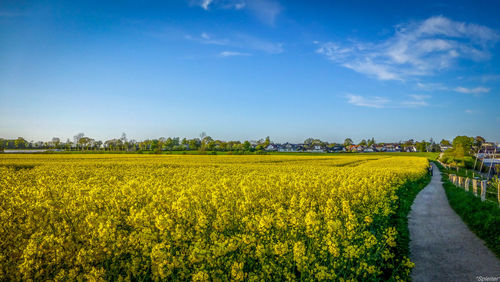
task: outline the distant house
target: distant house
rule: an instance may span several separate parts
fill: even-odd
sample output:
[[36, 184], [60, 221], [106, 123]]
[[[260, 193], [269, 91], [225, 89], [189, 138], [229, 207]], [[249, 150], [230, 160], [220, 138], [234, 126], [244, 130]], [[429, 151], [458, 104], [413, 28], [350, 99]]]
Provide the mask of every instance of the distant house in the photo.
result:
[[393, 143], [388, 143], [384, 145], [384, 151], [387, 152], [401, 152], [401, 146], [399, 144]]
[[440, 146], [440, 150], [443, 152], [447, 150], [452, 148], [452, 146], [450, 145], [438, 145]]
[[491, 142], [486, 142], [482, 144], [480, 150], [481, 153], [489, 154], [493, 154], [497, 152], [498, 152], [496, 143]]
[[278, 146], [275, 144], [270, 144], [264, 149], [267, 151], [278, 151]]
[[334, 146], [327, 151], [332, 152], [341, 152], [345, 151], [345, 148], [344, 147], [340, 145], [335, 145], [337, 146]]
[[283, 144], [278, 146], [278, 151], [281, 152], [297, 152], [298, 150], [298, 146], [296, 144], [292, 144], [287, 142], [288, 143]]
[[407, 146], [405, 147], [404, 147], [403, 151], [406, 152], [417, 152], [417, 150], [415, 146]]
[[364, 152], [368, 153], [372, 152], [376, 152], [375, 151], [374, 147], [370, 146], [370, 147], [365, 148]]
[[349, 145], [348, 147], [347, 145], [347, 150], [351, 152], [356, 152], [358, 147], [358, 145]]
[[326, 151], [321, 147], [323, 146], [318, 145], [314, 145], [313, 147], [308, 150], [308, 152], [321, 153], [325, 153]]

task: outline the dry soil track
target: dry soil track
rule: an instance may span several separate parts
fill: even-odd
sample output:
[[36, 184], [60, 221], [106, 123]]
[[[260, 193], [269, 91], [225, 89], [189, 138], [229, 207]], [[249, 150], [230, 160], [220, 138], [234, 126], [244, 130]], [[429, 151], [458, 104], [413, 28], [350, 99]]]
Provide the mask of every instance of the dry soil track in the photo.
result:
[[441, 175], [438, 169], [434, 165], [434, 175], [430, 184], [417, 195], [409, 216], [409, 222], [411, 259], [416, 265], [412, 273], [412, 281], [500, 281], [500, 261], [495, 256], [476, 235], [472, 233], [450, 206], [441, 182]]

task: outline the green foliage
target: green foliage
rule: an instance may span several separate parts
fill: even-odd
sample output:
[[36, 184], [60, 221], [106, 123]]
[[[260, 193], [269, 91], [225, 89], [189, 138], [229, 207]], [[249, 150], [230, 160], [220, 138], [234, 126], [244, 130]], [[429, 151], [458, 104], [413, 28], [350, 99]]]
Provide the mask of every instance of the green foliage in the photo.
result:
[[351, 138], [346, 138], [343, 144], [345, 146], [349, 146], [353, 144], [353, 142]]
[[473, 137], [463, 136], [458, 136], [454, 138], [452, 143], [453, 147], [455, 150], [458, 157], [462, 157], [468, 155], [471, 148], [474, 143], [474, 139]]
[[447, 146], [451, 146], [451, 144], [449, 140], [442, 139], [440, 143], [440, 145]]

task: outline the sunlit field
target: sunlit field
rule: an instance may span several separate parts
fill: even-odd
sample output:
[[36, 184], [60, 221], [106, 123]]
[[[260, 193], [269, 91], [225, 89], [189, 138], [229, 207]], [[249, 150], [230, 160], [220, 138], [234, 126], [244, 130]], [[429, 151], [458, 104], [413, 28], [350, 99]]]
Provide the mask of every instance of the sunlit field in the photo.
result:
[[397, 191], [404, 183], [422, 178], [426, 175], [427, 159], [418, 157], [373, 155], [337, 156], [255, 156], [93, 155], [0, 155], [0, 280], [92, 279], [187, 280], [309, 280], [406, 278], [412, 266], [409, 259], [395, 256], [397, 231], [390, 220], [397, 207]]

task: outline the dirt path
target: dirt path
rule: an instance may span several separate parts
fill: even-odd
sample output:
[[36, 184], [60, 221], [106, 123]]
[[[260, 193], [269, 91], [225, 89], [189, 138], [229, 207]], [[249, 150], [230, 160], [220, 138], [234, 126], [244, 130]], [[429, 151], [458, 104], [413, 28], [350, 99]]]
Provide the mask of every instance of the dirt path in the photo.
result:
[[441, 182], [441, 175], [438, 169], [434, 166], [434, 175], [430, 184], [419, 193], [416, 198], [409, 216], [409, 222], [411, 259], [416, 265], [412, 273], [412, 280], [417, 281], [500, 281], [500, 262], [476, 235], [472, 233], [450, 206]]

